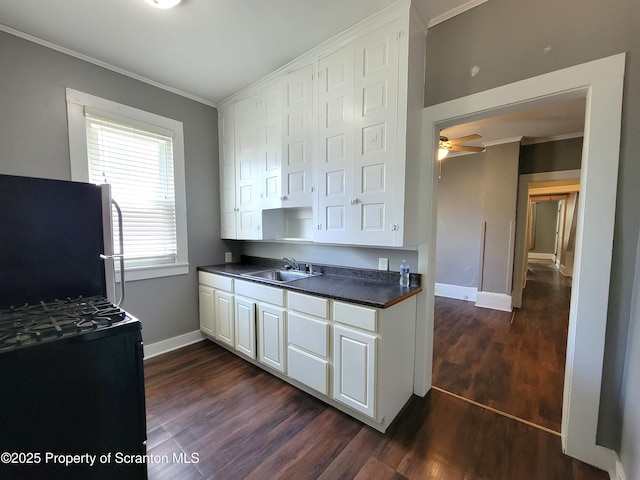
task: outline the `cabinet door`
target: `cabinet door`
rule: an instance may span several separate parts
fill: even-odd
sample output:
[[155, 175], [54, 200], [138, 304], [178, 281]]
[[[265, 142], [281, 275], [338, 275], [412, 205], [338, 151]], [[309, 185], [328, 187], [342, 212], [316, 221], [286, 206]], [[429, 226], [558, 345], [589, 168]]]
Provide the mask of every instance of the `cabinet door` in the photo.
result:
[[261, 147], [258, 137], [259, 98], [255, 95], [235, 103], [235, 175], [236, 181], [237, 239], [261, 239], [261, 208], [260, 191], [259, 158]]
[[258, 360], [262, 363], [286, 374], [285, 345], [285, 311], [283, 308], [262, 304], [258, 304]]
[[214, 294], [215, 321], [216, 331], [216, 339], [232, 347], [235, 347], [235, 340], [234, 331], [235, 327], [234, 322], [234, 309], [233, 294], [216, 290]]
[[370, 417], [375, 418], [376, 371], [376, 337], [350, 329], [339, 326], [334, 326], [334, 388], [333, 395], [335, 399]]
[[201, 331], [210, 336], [215, 337], [214, 297], [214, 289], [205, 285], [199, 285], [199, 318]]
[[313, 65], [308, 65], [287, 74], [282, 81], [283, 108], [282, 125], [282, 153], [283, 157], [282, 172], [282, 207], [311, 207], [313, 202], [312, 193], [313, 177], [313, 140], [314, 136], [313, 117]]
[[255, 309], [256, 305], [252, 300], [235, 297], [235, 349], [253, 359], [257, 358], [256, 357], [255, 314]]
[[262, 145], [260, 159], [260, 170], [262, 182], [261, 196], [263, 209], [280, 208], [282, 201], [282, 113], [282, 95], [280, 82], [266, 89], [262, 94], [260, 105], [260, 115], [261, 121], [259, 126], [260, 138]]
[[318, 165], [318, 198], [317, 229], [313, 239], [324, 242], [344, 242], [348, 240], [348, 232], [347, 211], [350, 207], [349, 201], [353, 191], [353, 154], [354, 132], [353, 126], [354, 64], [354, 45], [349, 45], [319, 60], [318, 97], [319, 112], [318, 139], [319, 158]]
[[354, 166], [354, 191], [349, 201], [347, 222], [355, 228], [349, 237], [353, 243], [375, 245], [392, 245], [394, 240], [394, 202], [396, 193], [395, 178], [396, 162], [404, 162], [405, 158], [398, 158], [397, 149], [399, 53], [400, 21], [396, 21], [358, 40], [355, 45], [355, 102], [354, 115], [355, 137]]
[[236, 183], [235, 160], [235, 139], [234, 126], [235, 118], [234, 114], [235, 110], [234, 105], [219, 111], [219, 121], [220, 181], [221, 236], [226, 239], [237, 239], [236, 224]]

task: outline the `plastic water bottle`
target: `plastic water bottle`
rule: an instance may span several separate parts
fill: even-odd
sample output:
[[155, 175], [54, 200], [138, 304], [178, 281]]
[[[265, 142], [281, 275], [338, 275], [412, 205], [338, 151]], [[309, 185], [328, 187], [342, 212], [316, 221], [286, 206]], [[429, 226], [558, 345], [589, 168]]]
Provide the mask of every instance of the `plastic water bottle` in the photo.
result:
[[403, 260], [400, 266], [400, 286], [403, 287], [408, 287], [409, 285], [409, 274], [410, 270], [409, 265], [406, 261], [407, 260]]

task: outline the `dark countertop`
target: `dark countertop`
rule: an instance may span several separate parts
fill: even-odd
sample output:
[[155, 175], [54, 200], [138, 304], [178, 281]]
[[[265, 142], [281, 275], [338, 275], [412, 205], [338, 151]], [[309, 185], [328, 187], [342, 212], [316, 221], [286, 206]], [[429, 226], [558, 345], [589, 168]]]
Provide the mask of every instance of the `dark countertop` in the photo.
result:
[[399, 287], [399, 273], [321, 265], [313, 265], [314, 272], [322, 271], [323, 274], [286, 283], [273, 282], [245, 276], [241, 274], [272, 268], [280, 268], [284, 265], [279, 260], [261, 259], [254, 257], [243, 257], [242, 262], [198, 267], [199, 271], [228, 276], [241, 280], [264, 284], [292, 291], [379, 308], [387, 308], [399, 302], [416, 294], [422, 290], [420, 283], [420, 275], [410, 274], [410, 287]]

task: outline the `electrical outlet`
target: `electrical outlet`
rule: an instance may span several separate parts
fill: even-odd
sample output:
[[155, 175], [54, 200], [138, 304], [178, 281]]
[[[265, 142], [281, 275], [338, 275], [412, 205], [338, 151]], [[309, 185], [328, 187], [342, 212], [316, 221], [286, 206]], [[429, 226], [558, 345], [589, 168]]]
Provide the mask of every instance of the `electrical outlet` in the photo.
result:
[[225, 252], [225, 263], [231, 263], [233, 260], [232, 256], [232, 252]]
[[389, 263], [389, 259], [380, 257], [379, 260], [379, 262], [378, 269], [381, 270], [387, 271], [388, 269]]

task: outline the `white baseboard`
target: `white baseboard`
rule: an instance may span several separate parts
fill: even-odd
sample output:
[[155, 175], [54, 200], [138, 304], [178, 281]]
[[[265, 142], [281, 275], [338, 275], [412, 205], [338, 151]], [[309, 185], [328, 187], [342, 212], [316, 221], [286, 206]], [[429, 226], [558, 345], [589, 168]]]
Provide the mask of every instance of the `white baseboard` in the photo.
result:
[[437, 296], [456, 299], [471, 301], [476, 301], [477, 288], [473, 287], [466, 287], [448, 284], [435, 283], [435, 295]]
[[478, 291], [476, 298], [476, 306], [486, 308], [510, 312], [512, 311], [512, 297], [509, 295], [490, 292]]
[[546, 260], [550, 260], [555, 261], [557, 256], [553, 253], [541, 253], [529, 252], [528, 255], [528, 259]]
[[148, 345], [144, 345], [144, 358], [145, 360], [156, 356], [162, 354], [199, 342], [205, 338], [201, 332], [199, 330], [191, 332], [185, 334]]

